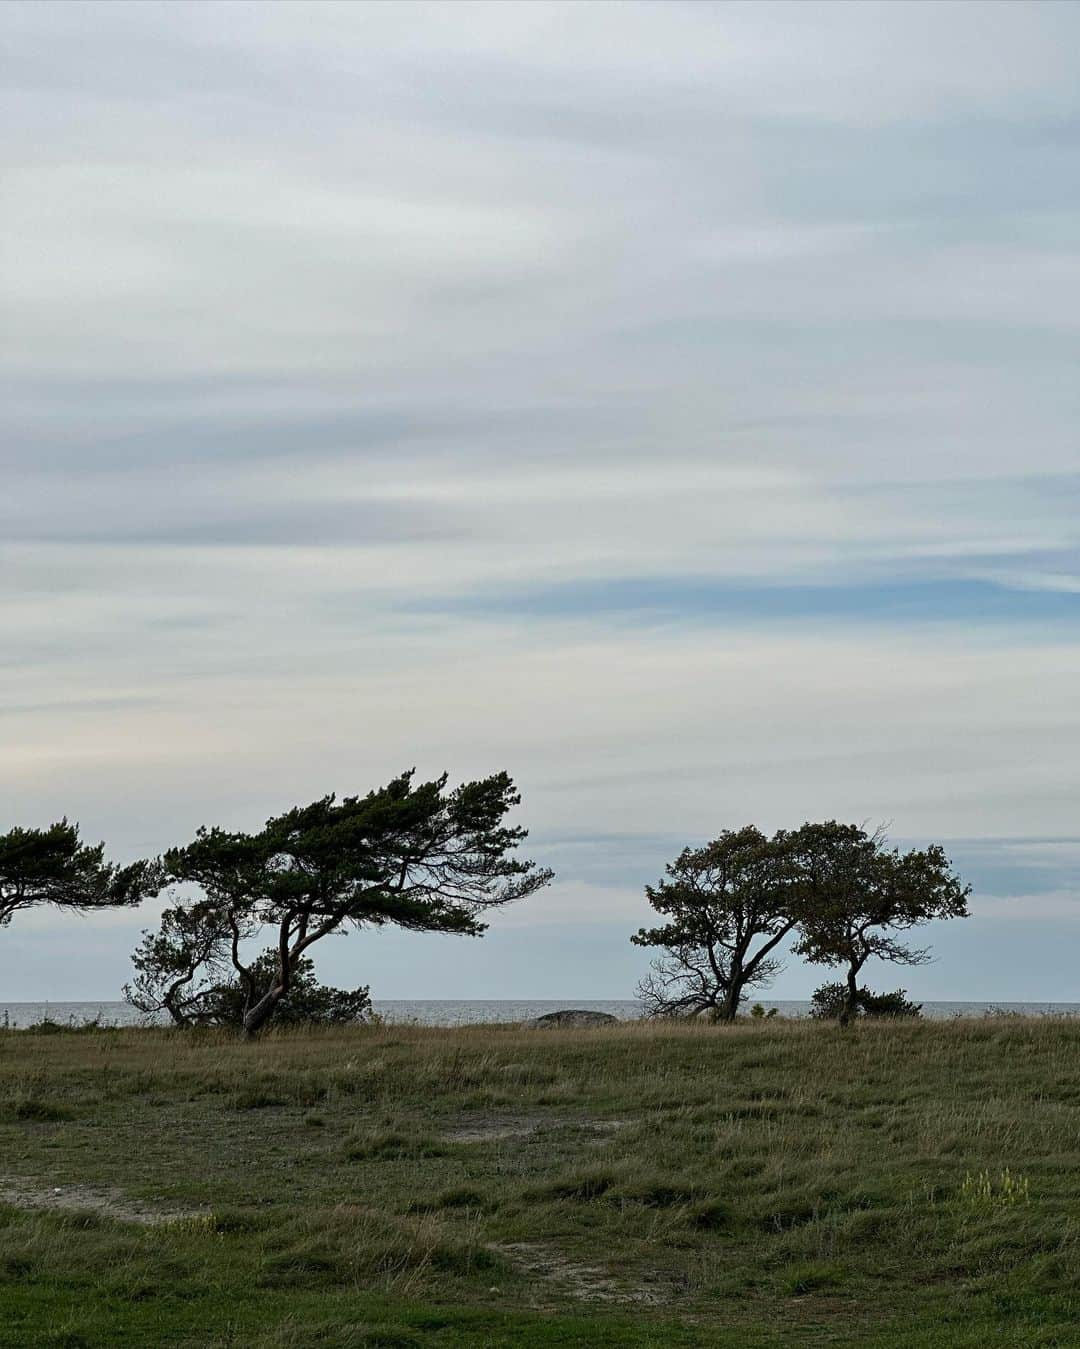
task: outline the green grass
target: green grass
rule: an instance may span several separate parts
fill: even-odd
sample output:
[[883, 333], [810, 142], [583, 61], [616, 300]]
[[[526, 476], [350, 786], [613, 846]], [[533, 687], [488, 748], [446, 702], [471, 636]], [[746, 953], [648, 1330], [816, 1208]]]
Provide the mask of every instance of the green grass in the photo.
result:
[[726, 1028], [630, 1025], [594, 1031], [375, 1027], [343, 1032], [272, 1034], [252, 1045], [210, 1033], [0, 1034], [0, 1240], [0, 1346], [722, 1346], [940, 1347], [1080, 1345], [1080, 1024], [1006, 1019], [944, 1024], [830, 1026], [768, 1022]]

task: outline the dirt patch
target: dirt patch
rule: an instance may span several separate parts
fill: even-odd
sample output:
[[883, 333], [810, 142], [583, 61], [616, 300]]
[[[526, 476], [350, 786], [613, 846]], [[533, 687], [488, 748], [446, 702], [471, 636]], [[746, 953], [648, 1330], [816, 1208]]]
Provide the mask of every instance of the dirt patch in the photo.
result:
[[463, 1119], [455, 1126], [443, 1132], [441, 1136], [444, 1141], [454, 1143], [477, 1143], [529, 1137], [543, 1130], [566, 1128], [577, 1128], [603, 1137], [629, 1124], [628, 1120], [561, 1119], [497, 1116], [475, 1116]]
[[199, 1211], [168, 1208], [133, 1199], [109, 1187], [72, 1184], [56, 1187], [46, 1185], [34, 1179], [0, 1177], [0, 1202], [20, 1209], [89, 1212], [118, 1220], [146, 1225], [157, 1225], [203, 1217]]
[[541, 1128], [544, 1122], [538, 1119], [523, 1117], [498, 1117], [476, 1116], [464, 1119], [441, 1135], [444, 1140], [453, 1143], [476, 1143], [528, 1137]]
[[624, 1302], [652, 1305], [665, 1301], [664, 1291], [660, 1286], [646, 1287], [615, 1278], [605, 1268], [585, 1264], [568, 1257], [556, 1248], [540, 1243], [506, 1243], [492, 1248], [505, 1257], [520, 1271], [538, 1279], [553, 1289], [578, 1300], [596, 1302]]

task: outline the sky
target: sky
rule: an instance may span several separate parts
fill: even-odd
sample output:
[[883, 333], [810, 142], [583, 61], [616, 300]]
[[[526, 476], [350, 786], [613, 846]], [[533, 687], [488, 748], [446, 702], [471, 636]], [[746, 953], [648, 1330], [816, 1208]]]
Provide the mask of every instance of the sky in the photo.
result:
[[[973, 889], [971, 918], [932, 930], [933, 965], [871, 971], [871, 983], [932, 999], [1080, 1000], [1080, 15], [1069, 3], [387, 4], [16, 3], [3, 6], [3, 238], [0, 253], [0, 829], [70, 817], [120, 861], [157, 853], [209, 823], [242, 830], [326, 792], [363, 793], [409, 767], [461, 781], [506, 768], [520, 787], [531, 855], [558, 873], [552, 887], [495, 917], [483, 940], [362, 932], [323, 945], [319, 974], [384, 998], [629, 998], [649, 959], [626, 939], [649, 915], [642, 890], [682, 848], [751, 822], [769, 831], [815, 818], [886, 824], [901, 846], [941, 841]], [[84, 919], [36, 912], [0, 932], [0, 999], [116, 998], [150, 907]], [[771, 994], [805, 997], [826, 975], [791, 960]]]

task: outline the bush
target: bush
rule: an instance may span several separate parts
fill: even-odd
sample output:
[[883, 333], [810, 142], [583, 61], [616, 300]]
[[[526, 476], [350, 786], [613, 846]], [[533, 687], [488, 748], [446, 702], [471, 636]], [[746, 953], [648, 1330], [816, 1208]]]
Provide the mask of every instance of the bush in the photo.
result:
[[[369, 988], [343, 990], [320, 984], [315, 975], [313, 962], [306, 957], [300, 959], [292, 976], [290, 990], [274, 1013], [274, 1026], [331, 1025], [351, 1025], [366, 1021], [370, 1012]], [[216, 986], [207, 993], [203, 1019], [218, 1025], [240, 1027], [243, 1023], [246, 996], [237, 978], [228, 983]], [[256, 989], [270, 988], [277, 976], [277, 952], [269, 948], [250, 966]]]
[[[905, 990], [899, 989], [889, 993], [876, 994], [864, 986], [858, 989], [854, 1016], [860, 1018], [917, 1018], [921, 1016], [921, 1005], [908, 1000]], [[819, 987], [812, 995], [811, 1017], [823, 1020], [838, 1019], [846, 1001], [847, 989], [842, 983], [831, 983]]]
[[[26, 1027], [23, 1033], [27, 1035], [92, 1034], [116, 1030], [118, 1028], [105, 1024], [99, 1015], [77, 1022], [73, 1015], [65, 1022], [59, 1022], [46, 1015], [41, 1020]], [[5, 1012], [4, 1029], [11, 1028]]]

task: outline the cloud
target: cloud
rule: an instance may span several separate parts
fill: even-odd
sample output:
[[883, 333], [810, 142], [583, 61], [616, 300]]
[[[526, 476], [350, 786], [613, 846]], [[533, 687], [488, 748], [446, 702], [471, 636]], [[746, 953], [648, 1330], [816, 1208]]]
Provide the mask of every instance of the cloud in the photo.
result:
[[[617, 886], [589, 884], [578, 881], [557, 882], [524, 904], [492, 915], [490, 925], [500, 931], [554, 925], [570, 927], [609, 923], [615, 931], [620, 923], [626, 930], [626, 934], [647, 923], [651, 913], [640, 892]], [[623, 940], [628, 940], [628, 935], [620, 934]]]
[[639, 621], [689, 620], [707, 623], [722, 620], [749, 623], [844, 621], [878, 625], [966, 621], [980, 625], [988, 623], [1062, 623], [1073, 636], [1080, 613], [1075, 587], [1027, 586], [1015, 588], [970, 580], [821, 586], [745, 586], [695, 577], [672, 576], [662, 578], [626, 577], [610, 581], [570, 582], [533, 590], [469, 595], [457, 601], [430, 601], [417, 607], [437, 611], [443, 608], [492, 616], [525, 615], [539, 619], [575, 616], [590, 617], [630, 614]]
[[972, 909], [979, 918], [1012, 922], [1030, 922], [1034, 920], [1063, 919], [1074, 921], [1080, 916], [1080, 890], [1052, 891], [999, 897], [983, 898]]
[[[0, 816], [27, 821], [69, 813], [125, 856], [160, 849], [206, 821], [246, 826], [331, 786], [358, 791], [414, 762], [463, 777], [506, 765], [522, 783], [537, 852], [557, 857], [561, 887], [545, 900], [559, 923], [593, 907], [615, 923], [681, 843], [751, 819], [770, 827], [824, 814], [890, 819], [911, 838], [1070, 834], [1075, 808], [1080, 387], [1075, 378], [1080, 191], [1071, 159], [1080, 104], [1080, 24], [1069, 6], [772, 4], [591, 6], [180, 4], [8, 5], [0, 410]], [[972, 864], [1002, 893], [1033, 894], [1017, 870], [983, 852]]]

